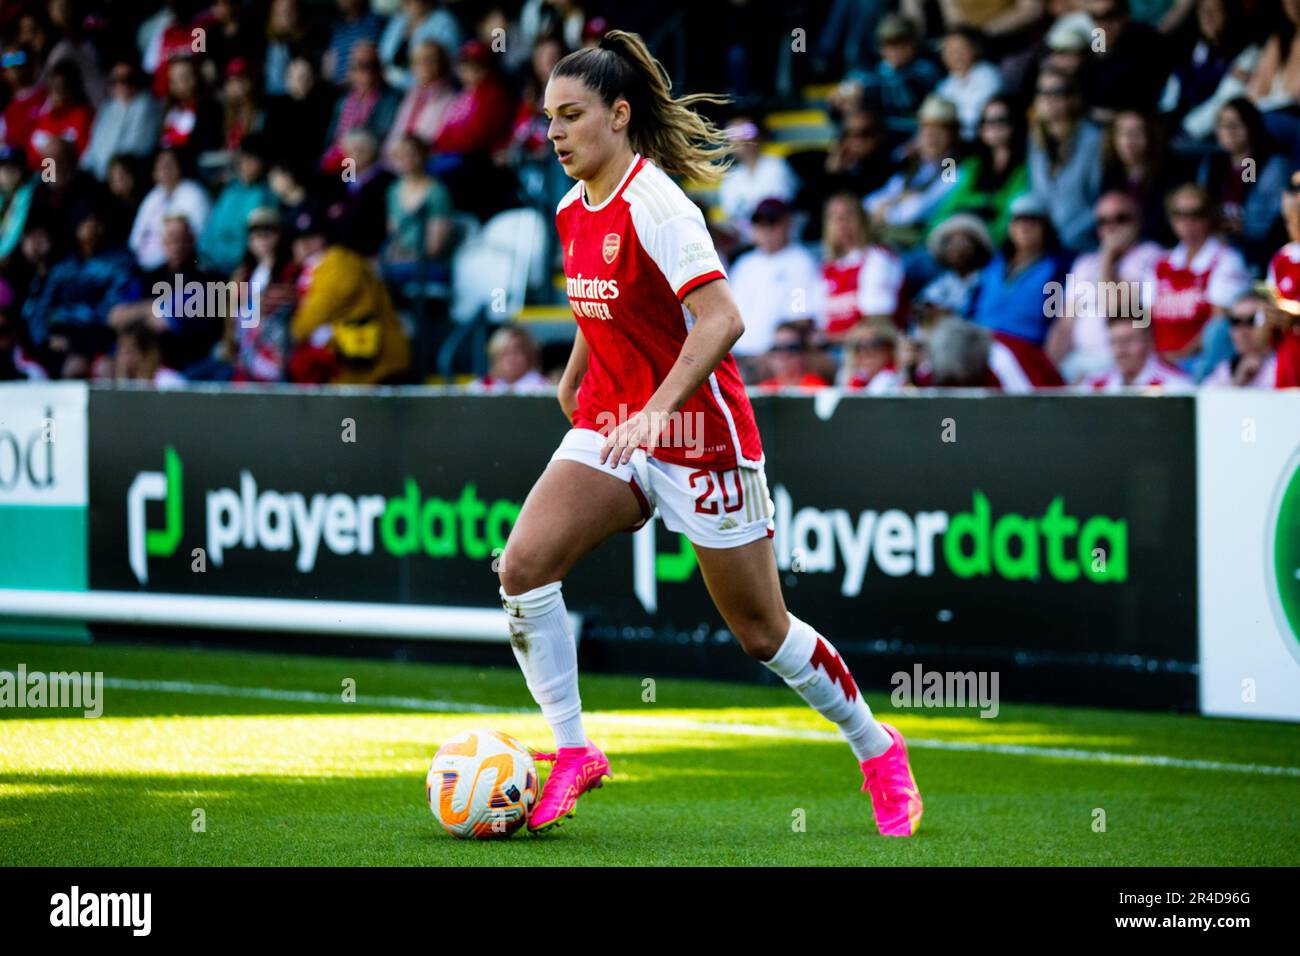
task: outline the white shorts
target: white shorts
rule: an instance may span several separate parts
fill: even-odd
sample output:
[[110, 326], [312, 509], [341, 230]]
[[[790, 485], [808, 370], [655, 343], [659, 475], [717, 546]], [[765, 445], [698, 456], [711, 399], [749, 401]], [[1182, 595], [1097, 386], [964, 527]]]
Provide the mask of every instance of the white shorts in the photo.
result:
[[710, 548], [728, 548], [737, 547], [774, 534], [774, 509], [762, 468], [742, 467], [720, 472], [664, 462], [646, 455], [645, 450], [637, 449], [628, 463], [612, 467], [599, 461], [605, 437], [593, 429], [574, 428], [567, 433], [551, 459], [576, 461], [628, 482], [641, 504], [642, 520], [625, 530], [636, 531], [653, 518], [657, 510], [669, 530], [684, 534], [693, 544]]

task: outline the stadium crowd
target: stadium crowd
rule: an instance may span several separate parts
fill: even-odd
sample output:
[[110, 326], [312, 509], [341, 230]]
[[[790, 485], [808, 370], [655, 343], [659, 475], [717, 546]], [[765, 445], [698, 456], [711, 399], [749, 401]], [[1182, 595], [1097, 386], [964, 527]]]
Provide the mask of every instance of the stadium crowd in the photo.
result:
[[[735, 160], [718, 185], [683, 184], [705, 211], [747, 326], [734, 351], [748, 383], [763, 389], [844, 387], [881, 395], [911, 387], [1086, 388], [1300, 387], [1300, 0], [721, 0], [709, 4], [558, 0], [167, 0], [16, 0], [0, 10], [0, 378], [153, 382], [399, 383], [433, 381], [454, 325], [470, 320], [493, 330], [482, 355], [468, 357], [480, 389], [548, 388], [561, 366], [496, 298], [468, 309], [465, 277], [481, 273], [493, 226], [524, 210], [551, 229], [555, 204], [570, 184], [553, 158], [539, 101], [552, 65], [613, 27], [641, 32], [673, 73], [675, 91], [725, 91], [734, 104], [713, 117], [735, 146]], [[527, 280], [528, 303], [557, 302], [553, 238], [532, 243], [544, 278]], [[791, 138], [782, 131], [821, 114], [829, 131]]]

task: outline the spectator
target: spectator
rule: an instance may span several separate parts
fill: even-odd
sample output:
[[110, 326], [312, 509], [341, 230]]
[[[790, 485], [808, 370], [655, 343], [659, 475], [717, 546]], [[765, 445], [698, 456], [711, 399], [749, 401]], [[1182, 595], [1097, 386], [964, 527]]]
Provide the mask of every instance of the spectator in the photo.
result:
[[854, 111], [846, 114], [841, 123], [837, 139], [818, 166], [811, 167], [809, 174], [801, 177], [802, 181], [796, 202], [798, 208], [810, 217], [812, 229], [804, 234], [810, 241], [819, 238], [816, 229], [820, 224], [821, 212], [830, 196], [840, 192], [848, 192], [862, 199], [882, 187], [894, 172], [894, 163], [882, 121], [876, 113], [869, 111]]
[[425, 172], [426, 149], [422, 141], [414, 135], [406, 135], [400, 141], [394, 155], [394, 168], [398, 176], [387, 188], [387, 237], [380, 263], [381, 274], [390, 287], [402, 288], [410, 282], [448, 281], [450, 277], [450, 256], [453, 229], [451, 198], [443, 184]]
[[309, 194], [308, 185], [311, 180], [311, 173], [297, 168], [289, 161], [283, 158], [277, 158], [272, 163], [268, 172], [268, 182], [282, 215], [283, 222], [291, 229], [295, 228], [298, 218], [304, 214], [314, 218], [323, 214], [323, 207], [319, 200]]
[[490, 153], [508, 143], [513, 115], [512, 99], [497, 70], [490, 49], [480, 41], [472, 40], [462, 45], [457, 58], [455, 70], [463, 88], [447, 110], [443, 126], [432, 146], [434, 152], [463, 154]]
[[87, 204], [101, 204], [104, 192], [103, 186], [90, 174], [80, 169], [77, 162], [76, 147], [72, 142], [55, 137], [46, 144], [48, 164], [43, 163], [36, 178], [38, 182], [28, 219], [44, 222], [49, 229], [56, 256], [60, 258], [74, 247], [74, 224], [77, 217]]
[[993, 256], [994, 244], [987, 228], [978, 217], [969, 213], [958, 213], [939, 224], [927, 237], [927, 249], [943, 272], [925, 286], [917, 298], [917, 307], [927, 320], [948, 317], [970, 318], [973, 313], [976, 294], [982, 272]]
[[1125, 110], [1118, 113], [1104, 135], [1102, 154], [1103, 167], [1102, 192], [1121, 191], [1133, 198], [1139, 206], [1141, 235], [1165, 245], [1172, 245], [1173, 240], [1164, 211], [1164, 200], [1171, 188], [1187, 179], [1181, 159], [1166, 152], [1160, 127], [1152, 118], [1135, 111]]
[[304, 18], [300, 0], [272, 0], [268, 13], [262, 87], [269, 98], [288, 94], [288, 74], [290, 63], [300, 56], [311, 64], [313, 76], [320, 46], [316, 41], [315, 32]]
[[353, 47], [348, 72], [348, 92], [338, 102], [327, 138], [329, 145], [321, 162], [321, 170], [327, 174], [338, 175], [345, 167], [345, 160], [350, 158], [344, 144], [349, 133], [358, 130], [366, 130], [378, 142], [390, 128], [396, 115], [398, 100], [394, 93], [383, 84], [376, 47], [368, 43], [358, 43]]
[[109, 313], [109, 325], [119, 331], [138, 321], [144, 321], [160, 335], [165, 365], [184, 371], [195, 363], [208, 359], [215, 345], [221, 340], [224, 330], [225, 297], [219, 297], [217, 287], [226, 288], [221, 277], [200, 269], [196, 255], [196, 242], [189, 217], [179, 214], [166, 215], [162, 223], [163, 261], [155, 268], [146, 272], [136, 287], [134, 300], [118, 304]]
[[122, 154], [113, 157], [109, 163], [106, 175], [107, 192], [102, 201], [102, 209], [106, 225], [107, 241], [110, 246], [126, 247], [144, 193], [145, 173], [145, 160], [140, 157]]
[[853, 107], [878, 111], [885, 117], [898, 121], [900, 128], [909, 128], [922, 102], [935, 88], [941, 77], [941, 71], [933, 61], [920, 55], [917, 31], [912, 21], [898, 14], [888, 14], [881, 20], [876, 32], [879, 63], [874, 69], [851, 69], [830, 103], [841, 110]]
[[1300, 42], [1296, 39], [1300, 21], [1300, 0], [1281, 0], [1281, 9], [1284, 16], [1263, 46], [1246, 88], [1246, 94], [1263, 115], [1268, 132], [1285, 146], [1293, 158], [1300, 159], [1300, 110], [1296, 102], [1300, 95]]
[[369, 258], [378, 254], [387, 236], [388, 195], [392, 176], [380, 165], [378, 140], [366, 129], [354, 129], [345, 136], [344, 149], [355, 167], [344, 174], [344, 193], [342, 199], [329, 208], [329, 217], [335, 221], [335, 232], [341, 243]]
[[1071, 251], [1082, 251], [1093, 234], [1092, 207], [1101, 190], [1100, 130], [1082, 116], [1082, 103], [1076, 83], [1071, 78], [1053, 71], [1044, 71], [1038, 78], [1033, 110], [1028, 161], [1031, 188], [1046, 207], [1063, 244]]
[[1063, 383], [1055, 368], [1042, 351], [1027, 341], [956, 318], [946, 318], [937, 323], [926, 340], [927, 359], [917, 370], [915, 377], [917, 385], [933, 387], [990, 388], [1013, 394], [1023, 394], [1039, 388], [1059, 387]]
[[36, 189], [36, 179], [28, 176], [24, 154], [21, 150], [7, 146], [0, 146], [0, 262], [6, 260], [18, 245], [25, 230]]
[[322, 64], [322, 74], [338, 87], [349, 81], [355, 48], [361, 44], [376, 49], [383, 32], [383, 19], [371, 11], [369, 0], [336, 0], [342, 19], [334, 26]]
[[8, 44], [0, 60], [6, 86], [11, 94], [2, 114], [3, 141], [13, 147], [27, 150], [38, 113], [45, 103], [47, 92], [45, 85], [38, 81], [37, 65], [31, 51], [17, 44]]
[[[542, 36], [535, 42], [530, 60], [528, 73], [514, 118], [508, 158], [513, 161], [534, 159], [549, 163], [554, 149], [548, 137], [549, 124], [542, 112], [542, 102], [551, 71], [567, 51], [561, 39], [554, 36]], [[570, 181], [564, 176], [565, 183]], [[424, 137], [429, 140], [435, 137]]]
[[982, 59], [983, 38], [977, 29], [962, 26], [952, 29], [942, 40], [941, 56], [947, 75], [938, 85], [935, 91], [937, 95], [953, 103], [956, 107], [963, 139], [970, 140], [977, 136], [985, 104], [1001, 90], [1001, 74], [995, 66]]
[[99, 67], [99, 56], [93, 43], [88, 39], [84, 27], [88, 19], [79, 0], [49, 0], [47, 9], [51, 27], [57, 32], [59, 38], [44, 57], [43, 80], [48, 84], [56, 66], [63, 63], [70, 64], [76, 71], [92, 111], [99, 108], [107, 94], [105, 79]]
[[213, 0], [209, 10], [213, 22], [208, 28], [206, 37], [207, 53], [211, 59], [217, 75], [230, 76], [230, 65], [241, 60], [245, 67], [260, 58], [264, 49], [265, 37], [255, 38], [243, 15], [245, 4], [240, 0]]
[[1271, 258], [1267, 274], [1267, 286], [1270, 301], [1265, 310], [1277, 339], [1278, 372], [1276, 383], [1279, 388], [1300, 387], [1300, 169], [1295, 169], [1289, 178], [1282, 199], [1283, 218], [1290, 241]]
[[476, 389], [498, 393], [509, 392], [553, 392], [555, 387], [541, 372], [540, 349], [536, 340], [524, 328], [508, 325], [496, 330], [489, 340], [487, 347], [489, 366], [488, 374], [472, 385]]
[[[41, 364], [27, 357], [24, 350], [24, 327], [13, 311], [12, 293], [8, 292], [0, 296], [0, 381], [44, 381], [48, 376]], [[9, 301], [4, 301], [6, 295]]]
[[1148, 303], [1143, 302], [1141, 284], [1152, 272], [1163, 251], [1156, 243], [1141, 238], [1137, 203], [1129, 193], [1114, 191], [1104, 194], [1098, 201], [1094, 214], [1101, 248], [1077, 257], [1070, 270], [1067, 291], [1074, 289], [1073, 297], [1064, 301], [1064, 308], [1053, 323], [1046, 347], [1047, 353], [1059, 366], [1066, 380], [1072, 383], [1100, 373], [1110, 365], [1112, 359], [1107, 322], [1108, 315], [1119, 309], [1130, 318], [1136, 317]]
[[410, 354], [408, 339], [394, 311], [386, 289], [365, 260], [354, 251], [328, 241], [322, 223], [307, 218], [294, 242], [294, 259], [302, 268], [298, 281], [299, 301], [289, 326], [295, 351], [290, 358], [290, 376], [296, 381], [325, 381], [337, 384], [380, 384], [399, 381], [409, 368]]
[[105, 223], [101, 213], [92, 207], [82, 210], [75, 223], [76, 247], [72, 253], [53, 267], [38, 292], [29, 297], [25, 310], [30, 333], [35, 342], [44, 343], [49, 336], [72, 327], [86, 340], [94, 343], [97, 351], [107, 350], [112, 340], [109, 318], [112, 308], [126, 299], [132, 287], [133, 265], [129, 256], [123, 249], [107, 247]]
[[1267, 242], [1278, 218], [1282, 194], [1291, 164], [1290, 159], [1279, 151], [1272, 137], [1266, 132], [1261, 114], [1246, 97], [1237, 97], [1220, 107], [1215, 127], [1215, 136], [1219, 150], [1207, 156], [1201, 164], [1197, 179], [1220, 211], [1220, 225], [1223, 233], [1249, 260], [1263, 262], [1269, 251]]
[[1107, 372], [1091, 377], [1083, 387], [1094, 392], [1118, 393], [1131, 389], [1163, 390], [1173, 392], [1191, 391], [1194, 386], [1192, 380], [1179, 369], [1160, 358], [1156, 350], [1151, 327], [1122, 316], [1113, 316], [1108, 319], [1109, 338], [1112, 356], [1112, 366]]
[[887, 240], [902, 246], [913, 246], [922, 236], [929, 219], [955, 185], [959, 143], [956, 108], [949, 102], [937, 97], [929, 97], [918, 114], [919, 128], [914, 140], [905, 150], [899, 169], [883, 187], [864, 199], [864, 206]]
[[828, 200], [824, 214], [822, 279], [816, 310], [819, 330], [829, 342], [838, 342], [859, 323], [873, 317], [882, 317], [892, 322], [899, 317], [904, 276], [902, 264], [897, 256], [876, 241], [861, 203], [851, 193], [839, 193]]
[[806, 323], [798, 322], [781, 322], [774, 330], [771, 345], [765, 357], [770, 375], [760, 383], [759, 387], [768, 391], [791, 389], [811, 391], [828, 386], [829, 382], [810, 369], [811, 342]]
[[1195, 7], [1196, 38], [1188, 60], [1174, 66], [1161, 101], [1161, 110], [1180, 122], [1194, 109], [1199, 107], [1213, 96], [1234, 62], [1246, 45], [1248, 27], [1246, 18], [1229, 15], [1227, 0], [1196, 0]]
[[1081, 77], [1084, 100], [1092, 107], [1093, 119], [1107, 123], [1119, 109], [1130, 109], [1145, 113], [1154, 112], [1169, 74], [1170, 63], [1169, 44], [1153, 27], [1130, 18], [1129, 0], [1085, 0], [1085, 7], [1105, 42], [1093, 45], [1093, 55]]
[[[3, 284], [11, 290], [15, 303], [23, 302], [23, 316], [28, 338], [34, 346], [32, 357], [42, 361], [51, 373], [55, 371], [53, 363], [44, 363], [45, 355], [41, 349], [47, 343], [35, 340], [32, 327], [26, 316], [28, 303], [40, 294], [55, 263], [53, 244], [49, 230], [40, 221], [29, 221], [21, 239], [16, 253], [10, 256], [5, 268]], [[42, 322], [40, 326], [42, 332], [46, 327]]]
[[878, 317], [870, 319], [851, 330], [845, 338], [845, 361], [841, 376], [844, 386], [851, 391], [864, 391], [869, 395], [881, 395], [894, 393], [902, 387], [902, 380], [895, 366], [895, 350], [899, 332], [892, 322]]
[[147, 271], [158, 268], [167, 258], [164, 236], [166, 219], [178, 216], [185, 218], [193, 235], [201, 234], [206, 224], [210, 209], [209, 199], [201, 186], [184, 175], [183, 154], [175, 148], [164, 148], [158, 152], [153, 164], [153, 180], [155, 185], [142, 201], [131, 232], [129, 245], [141, 268]]
[[[1228, 309], [1250, 286], [1250, 277], [1242, 256], [1216, 234], [1217, 218], [1211, 199], [1202, 187], [1191, 183], [1175, 189], [1168, 197], [1167, 210], [1178, 244], [1158, 260], [1147, 279], [1154, 294], [1151, 316], [1155, 347], [1163, 360], [1190, 369], [1201, 350], [1203, 334], [1208, 322]], [[1213, 355], [1213, 366], [1223, 356]]]
[[252, 73], [248, 61], [239, 56], [229, 61], [225, 68], [225, 77], [222, 95], [223, 117], [223, 130], [222, 149], [232, 154], [237, 153], [244, 138], [260, 131], [263, 124], [263, 115], [258, 103]]
[[1025, 160], [1026, 130], [1010, 100], [1000, 95], [994, 97], [985, 105], [974, 150], [957, 168], [956, 185], [942, 198], [931, 219], [940, 224], [959, 212], [973, 214], [987, 221], [992, 241], [999, 244], [1005, 240], [1012, 201], [1029, 191], [1029, 175]]
[[109, 74], [109, 95], [97, 113], [91, 130], [89, 145], [81, 159], [82, 166], [98, 178], [106, 178], [109, 163], [115, 156], [124, 155], [142, 157], [151, 154], [158, 143], [161, 121], [161, 107], [142, 85], [140, 75], [130, 63], [122, 62], [114, 65]]
[[70, 60], [62, 60], [51, 70], [45, 102], [35, 114], [27, 147], [29, 160], [33, 167], [39, 167], [43, 158], [51, 153], [51, 143], [56, 140], [63, 140], [72, 144], [78, 157], [85, 150], [89, 142], [93, 111], [86, 98], [77, 66]]
[[118, 333], [113, 365], [113, 378], [115, 383], [132, 382], [147, 383], [156, 388], [172, 388], [186, 384], [185, 376], [163, 364], [158, 332], [146, 322], [138, 320], [123, 327]]
[[780, 199], [770, 198], [760, 202], [751, 219], [756, 247], [738, 258], [731, 271], [732, 289], [745, 322], [744, 332], [732, 348], [733, 353], [742, 359], [754, 359], [771, 349], [775, 331], [780, 321], [790, 318], [812, 319], [813, 298], [821, 280], [820, 268], [814, 257], [800, 245], [791, 242], [791, 219], [789, 206]]
[[1035, 195], [1026, 195], [1017, 199], [1012, 205], [1008, 240], [985, 268], [980, 278], [973, 319], [975, 323], [995, 331], [1020, 338], [1037, 346], [1043, 345], [1048, 329], [1047, 304], [1051, 284], [1058, 279], [1060, 268], [1057, 258], [1057, 238], [1046, 208]]
[[168, 101], [163, 117], [159, 143], [165, 149], [176, 150], [190, 162], [197, 162], [201, 154], [220, 148], [222, 136], [222, 119], [219, 109], [209, 96], [203, 83], [195, 60], [189, 57], [179, 57], [172, 60], [168, 67]]
[[1232, 307], [1227, 318], [1233, 347], [1233, 355], [1219, 363], [1203, 381], [1203, 385], [1213, 387], [1274, 388], [1277, 380], [1278, 367], [1277, 356], [1271, 341], [1273, 329], [1265, 320], [1265, 300], [1252, 292], [1238, 300]]
[[[280, 215], [274, 208], [262, 207], [252, 211], [247, 218], [247, 249], [243, 259], [232, 275], [232, 280], [243, 289], [244, 302], [236, 302], [226, 312], [225, 333], [213, 360], [190, 368], [191, 379], [245, 382], [278, 382], [284, 380], [289, 346], [289, 320], [297, 303], [297, 271]], [[255, 312], [244, 308], [255, 303]]]
[[282, 159], [297, 168], [315, 167], [320, 162], [335, 109], [334, 99], [326, 86], [318, 81], [314, 64], [305, 55], [292, 57], [286, 72], [286, 93], [271, 98], [267, 104], [264, 132], [268, 145], [268, 155]]
[[757, 206], [764, 198], [773, 197], [792, 203], [798, 189], [798, 181], [788, 163], [780, 157], [762, 152], [763, 137], [758, 125], [751, 117], [742, 115], [734, 118], [726, 127], [726, 134], [733, 146], [733, 164], [724, 175], [718, 188], [718, 204], [726, 220], [727, 226], [735, 231], [744, 245], [753, 241], [749, 220]]
[[403, 92], [412, 85], [412, 73], [410, 66], [415, 48], [426, 42], [435, 42], [445, 50], [458, 50], [462, 41], [460, 26], [455, 17], [437, 0], [402, 0], [401, 10], [388, 21], [379, 44], [379, 51], [385, 82], [394, 88]]
[[273, 195], [266, 179], [266, 166], [263, 141], [256, 134], [246, 137], [236, 155], [235, 164], [236, 177], [221, 191], [200, 235], [198, 249], [201, 266], [209, 271], [227, 274], [234, 270], [243, 257], [247, 243], [246, 223], [252, 211], [273, 202]]
[[417, 137], [425, 146], [436, 139], [455, 94], [450, 74], [450, 64], [445, 48], [433, 41], [425, 41], [416, 45], [411, 55], [411, 69], [412, 81], [398, 108], [395, 121], [385, 140], [384, 153], [390, 164], [400, 141], [408, 135]]
[[[178, 59], [188, 60], [194, 67], [194, 76], [197, 83], [199, 60], [206, 62], [206, 36], [215, 23], [205, 0], [168, 0], [167, 6], [171, 15], [170, 19], [159, 24], [160, 28], [151, 41], [144, 58], [144, 68], [154, 74], [153, 94], [160, 99], [168, 96], [175, 84], [170, 65]], [[203, 47], [199, 50], [195, 41], [198, 36], [204, 37]]]

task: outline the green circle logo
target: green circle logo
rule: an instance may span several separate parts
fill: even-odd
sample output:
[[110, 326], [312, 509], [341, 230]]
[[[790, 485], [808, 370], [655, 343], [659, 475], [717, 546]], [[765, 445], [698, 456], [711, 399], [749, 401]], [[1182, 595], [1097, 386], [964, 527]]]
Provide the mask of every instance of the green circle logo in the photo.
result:
[[1268, 577], [1273, 583], [1270, 593], [1278, 623], [1284, 635], [1289, 635], [1288, 647], [1300, 663], [1300, 451], [1296, 451], [1289, 462], [1274, 498], [1269, 545]]

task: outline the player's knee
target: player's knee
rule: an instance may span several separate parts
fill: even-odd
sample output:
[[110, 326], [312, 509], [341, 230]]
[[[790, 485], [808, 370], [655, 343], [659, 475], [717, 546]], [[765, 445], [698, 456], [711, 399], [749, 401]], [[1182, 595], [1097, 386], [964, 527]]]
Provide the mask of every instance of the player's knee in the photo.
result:
[[508, 551], [502, 558], [498, 566], [498, 576], [502, 587], [507, 595], [518, 595], [534, 589], [557, 579], [554, 570], [542, 556], [525, 548], [517, 548]]
[[784, 622], [773, 621], [758, 617], [734, 623], [732, 629], [745, 652], [751, 657], [761, 662], [769, 661], [778, 651], [785, 637], [789, 625]]

